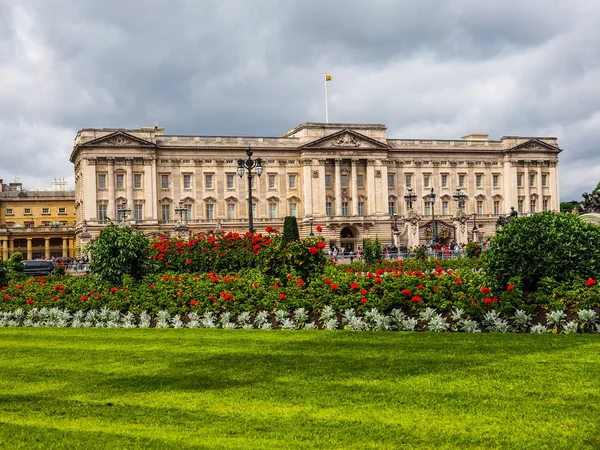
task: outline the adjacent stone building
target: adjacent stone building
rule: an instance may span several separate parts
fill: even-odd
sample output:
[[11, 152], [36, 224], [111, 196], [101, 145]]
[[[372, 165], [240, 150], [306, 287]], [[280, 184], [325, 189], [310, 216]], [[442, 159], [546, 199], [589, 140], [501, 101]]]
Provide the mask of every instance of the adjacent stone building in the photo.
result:
[[[493, 142], [484, 134], [474, 134], [455, 140], [388, 138], [385, 124], [304, 123], [278, 137], [188, 136], [166, 135], [163, 128], [152, 127], [137, 129], [82, 129], [77, 134], [70, 160], [75, 166], [77, 236], [79, 243], [95, 238], [108, 219], [119, 220], [121, 214], [138, 229], [147, 233], [206, 232], [248, 229], [248, 184], [246, 176], [241, 180], [236, 173], [239, 159], [246, 159], [246, 151], [250, 146], [256, 158], [261, 158], [264, 169], [261, 177], [255, 177], [252, 195], [255, 229], [261, 232], [267, 225], [281, 226], [286, 215], [297, 215], [301, 234], [308, 235], [313, 227], [322, 226], [321, 234], [333, 245], [356, 249], [364, 239], [378, 237], [384, 244], [415, 245], [434, 241], [463, 243], [474, 238], [481, 240], [493, 236], [498, 216], [509, 215], [512, 206], [522, 215], [548, 210], [559, 211], [558, 164], [558, 138], [507, 136]], [[436, 200], [431, 202], [432, 188]]]
[[0, 258], [6, 260], [15, 252], [22, 252], [24, 259], [47, 259], [59, 257], [75, 257], [75, 191], [66, 189], [66, 184], [62, 181], [55, 181], [51, 190], [33, 190], [23, 189], [21, 183], [4, 184], [0, 179]]

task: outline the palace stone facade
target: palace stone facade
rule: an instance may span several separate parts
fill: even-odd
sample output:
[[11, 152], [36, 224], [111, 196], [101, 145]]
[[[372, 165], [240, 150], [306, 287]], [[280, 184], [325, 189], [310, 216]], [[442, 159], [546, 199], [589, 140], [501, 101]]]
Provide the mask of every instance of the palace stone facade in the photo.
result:
[[[495, 142], [480, 134], [464, 136], [461, 140], [419, 140], [387, 138], [385, 124], [304, 123], [279, 137], [183, 136], [166, 135], [161, 127], [134, 129], [82, 129], [77, 134], [70, 160], [75, 166], [76, 199], [75, 197], [77, 247], [98, 235], [108, 218], [116, 222], [122, 213], [138, 230], [148, 233], [210, 232], [248, 229], [248, 179], [236, 175], [237, 159], [246, 159], [246, 149], [251, 146], [255, 158], [262, 158], [264, 173], [254, 179], [253, 200], [255, 230], [262, 231], [268, 225], [280, 227], [286, 215], [297, 215], [301, 234], [310, 234], [309, 216], [314, 218], [313, 227], [322, 226], [321, 235], [332, 244], [355, 250], [364, 239], [378, 237], [384, 244], [413, 245], [431, 242], [433, 233], [442, 242], [489, 238], [493, 235], [498, 217], [508, 215], [513, 206], [521, 216], [546, 210], [559, 211], [558, 164], [558, 138], [507, 136]], [[455, 196], [458, 188], [465, 194], [464, 208], [460, 208]], [[406, 196], [410, 192], [417, 196], [410, 209]], [[432, 187], [436, 196], [432, 211], [429, 195]], [[474, 213], [478, 232], [473, 235]]]

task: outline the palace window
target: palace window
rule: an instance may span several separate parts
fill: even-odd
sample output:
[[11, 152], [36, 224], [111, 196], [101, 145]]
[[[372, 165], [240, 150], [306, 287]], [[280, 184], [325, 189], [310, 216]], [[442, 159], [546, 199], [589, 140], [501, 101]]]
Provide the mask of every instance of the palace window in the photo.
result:
[[277, 203], [273, 202], [269, 203], [269, 218], [274, 219], [278, 218], [277, 217]]
[[134, 207], [134, 220], [139, 221], [141, 221], [143, 218], [143, 205], [141, 204], [135, 204]]
[[363, 174], [358, 174], [356, 175], [357, 179], [357, 188], [363, 188], [364, 186], [364, 178]]
[[441, 177], [441, 186], [442, 188], [446, 188], [447, 186], [447, 181], [448, 175], [446, 174], [442, 174]]
[[536, 199], [531, 199], [530, 202], [530, 211], [532, 214], [536, 213]]
[[170, 205], [168, 204], [165, 204], [161, 205], [162, 220], [166, 221], [169, 220], [170, 220]]
[[442, 201], [442, 215], [447, 215], [449, 214], [448, 207], [449, 206], [448, 201]]
[[258, 217], [257, 212], [257, 204], [253, 202], [252, 205], [252, 212], [253, 218], [257, 218]]
[[191, 188], [191, 175], [189, 174], [184, 174], [183, 177], [183, 189], [188, 190], [192, 189]]
[[535, 187], [536, 176], [533, 173], [529, 175], [529, 186], [531, 187]]
[[394, 182], [394, 174], [388, 174], [388, 188], [394, 188], [395, 183]]
[[24, 210], [24, 214], [27, 215], [31, 215], [31, 209], [29, 208], [25, 208]]
[[542, 174], [542, 187], [547, 187], [548, 183], [547, 184], [548, 176], [547, 174]]
[[216, 206], [212, 203], [208, 203], [205, 205], [206, 219], [209, 220], [213, 220], [214, 218], [214, 206]]
[[499, 175], [495, 174], [493, 176], [493, 186], [494, 188], [498, 188], [499, 186]]
[[233, 203], [228, 203], [227, 206], [227, 218], [230, 219], [235, 219], [235, 204]]
[[405, 184], [407, 188], [410, 187], [412, 187], [412, 174], [405, 174]]
[[424, 204], [424, 213], [426, 216], [430, 216], [431, 214], [431, 202], [429, 201], [425, 201]]
[[100, 189], [106, 189], [106, 174], [98, 174], [97, 179], [97, 188]]
[[134, 189], [142, 189], [142, 174], [137, 173], [135, 174], [134, 175]]
[[206, 174], [205, 177], [205, 188], [208, 189], [213, 189], [213, 175], [211, 174]]
[[477, 203], [477, 213], [478, 215], [482, 215], [483, 213], [483, 203], [485, 203], [481, 200], [478, 200]]
[[11, 208], [6, 208], [6, 215], [13, 215], [13, 209]]
[[327, 188], [331, 188], [331, 175], [329, 174], [325, 174], [325, 187]]
[[348, 216], [348, 202], [342, 202], [342, 216]]
[[161, 188], [164, 189], [169, 189], [169, 175], [161, 175]]
[[359, 201], [357, 205], [358, 209], [358, 215], [360, 216], [364, 216], [365, 214], [364, 202], [360, 201]]
[[295, 203], [290, 203], [289, 206], [290, 216], [294, 216], [294, 218], [297, 214], [297, 203], [293, 202]]
[[234, 174], [227, 174], [227, 189], [234, 189]]
[[395, 203], [394, 201], [389, 201], [388, 204], [388, 213], [391, 217], [396, 212]]
[[548, 211], [548, 199], [549, 198], [545, 197], [543, 199], [543, 205], [542, 207], [544, 212]]
[[288, 178], [289, 182], [289, 188], [291, 189], [295, 189], [296, 187], [296, 175], [294, 174], [290, 174]]
[[276, 175], [274, 174], [269, 174], [268, 178], [269, 188], [270, 189], [275, 189], [276, 187]]
[[348, 186], [348, 174], [341, 174], [341, 187], [343, 188], [347, 188]]
[[458, 184], [460, 188], [464, 188], [465, 184], [465, 176], [464, 174], [460, 174], [458, 177]]
[[330, 217], [333, 215], [332, 206], [332, 202], [326, 202], [326, 214], [329, 218]]
[[106, 220], [107, 216], [107, 205], [105, 204], [99, 204], [98, 207], [98, 219], [100, 222], [104, 222]]
[[517, 187], [523, 187], [523, 173], [518, 173], [517, 176]]
[[192, 204], [186, 204], [182, 207], [184, 208], [183, 217], [184, 220], [191, 220], [192, 218]]
[[124, 189], [124, 174], [116, 174], [116, 189]]
[[476, 188], [482, 188], [483, 176], [484, 175], [478, 174], [476, 176]]
[[424, 188], [429, 188], [430, 186], [430, 175], [428, 174], [424, 174], [423, 177], [423, 182]]
[[184, 164], [190, 164], [190, 159], [183, 159], [182, 162]]
[[492, 213], [495, 215], [499, 215], [500, 213], [500, 200], [494, 200], [493, 205], [494, 212]]
[[42, 208], [42, 212], [40, 213], [45, 214], [50, 214], [50, 209], [48, 208]]
[[517, 206], [517, 212], [521, 214], [523, 213], [523, 207], [524, 203], [523, 199], [518, 199]]

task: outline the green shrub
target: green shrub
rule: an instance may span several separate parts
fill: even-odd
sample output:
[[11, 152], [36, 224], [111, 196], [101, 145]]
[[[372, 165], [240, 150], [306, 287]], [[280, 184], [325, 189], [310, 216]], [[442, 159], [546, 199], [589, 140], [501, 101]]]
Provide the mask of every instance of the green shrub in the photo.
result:
[[489, 249], [485, 255], [485, 265], [488, 275], [500, 286], [505, 287], [513, 277], [521, 277], [524, 291], [534, 291], [543, 277], [551, 278], [560, 283], [573, 280], [577, 277], [596, 277], [600, 272], [600, 227], [582, 222], [579, 217], [572, 214], [545, 212], [526, 217], [515, 218], [501, 229], [492, 240]]
[[368, 239], [364, 241], [363, 252], [363, 259], [366, 264], [377, 264], [383, 260], [382, 245], [378, 238], [374, 240]]
[[300, 239], [297, 222], [296, 217], [292, 216], [286, 216], [284, 220], [283, 242], [286, 243], [297, 241]]
[[122, 285], [124, 275], [128, 275], [138, 281], [151, 271], [150, 243], [147, 237], [142, 233], [133, 231], [129, 225], [119, 226], [111, 224], [102, 229], [98, 239], [90, 249], [90, 272], [96, 276], [101, 282], [109, 283], [115, 285]]

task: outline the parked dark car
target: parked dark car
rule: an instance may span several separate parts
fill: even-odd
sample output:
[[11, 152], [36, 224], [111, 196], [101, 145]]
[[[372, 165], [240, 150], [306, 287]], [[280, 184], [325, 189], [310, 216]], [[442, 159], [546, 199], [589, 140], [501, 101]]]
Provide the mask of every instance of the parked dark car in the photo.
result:
[[54, 273], [57, 267], [56, 263], [51, 260], [25, 260], [23, 262], [25, 266], [24, 274], [32, 276], [44, 276], [49, 275]]

